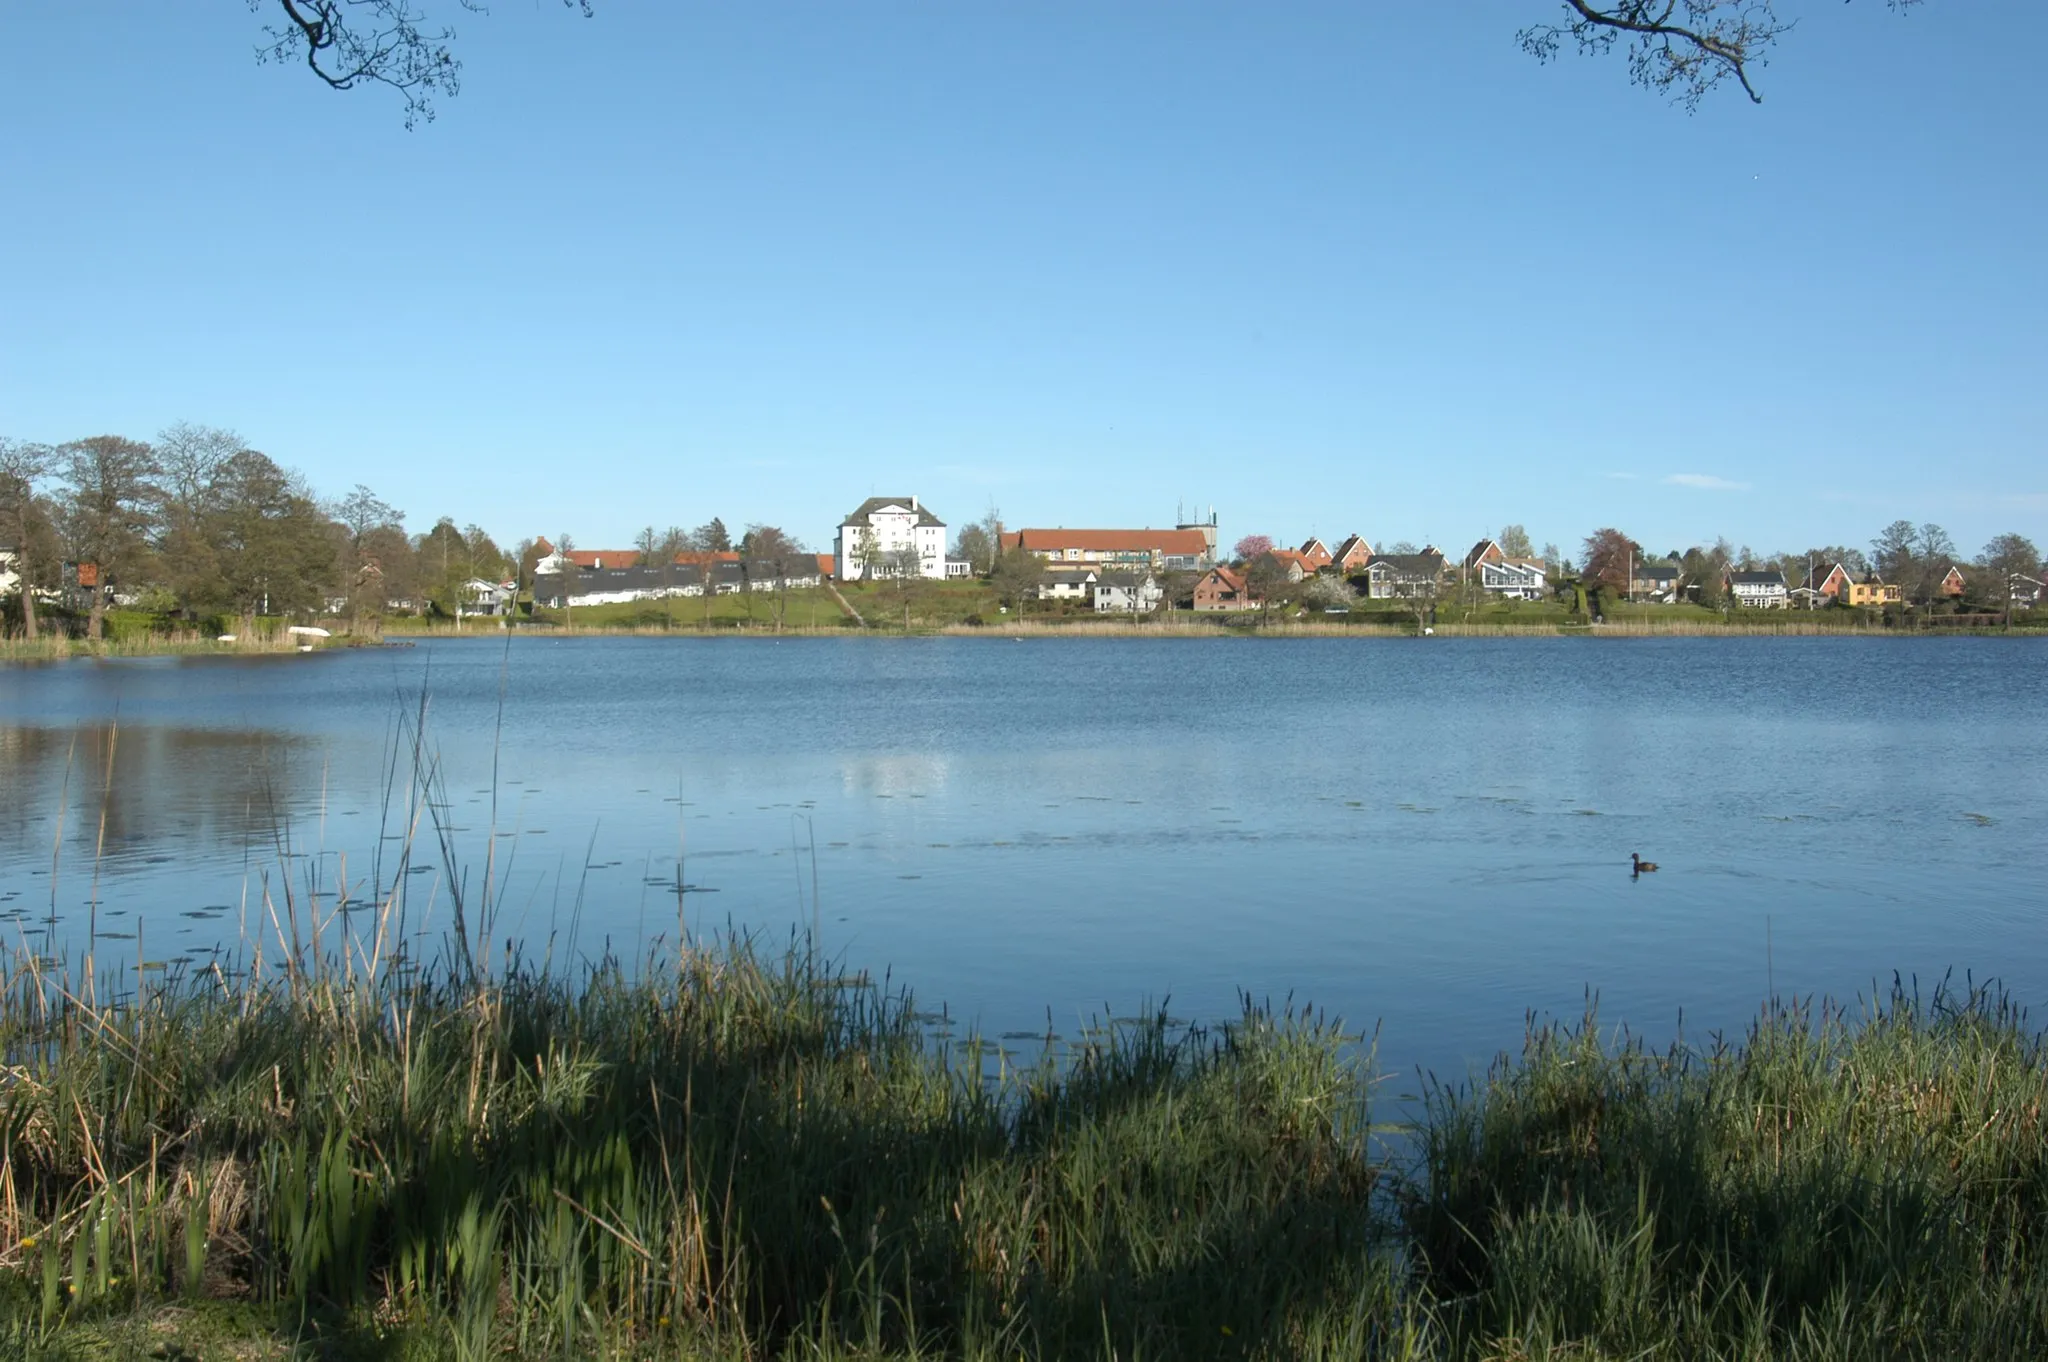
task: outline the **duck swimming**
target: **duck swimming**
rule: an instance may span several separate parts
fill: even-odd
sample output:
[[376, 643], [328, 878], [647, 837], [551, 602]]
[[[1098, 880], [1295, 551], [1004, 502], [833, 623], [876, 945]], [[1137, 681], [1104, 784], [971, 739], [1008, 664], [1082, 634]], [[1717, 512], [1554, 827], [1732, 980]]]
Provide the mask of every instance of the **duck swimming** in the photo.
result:
[[1657, 871], [1659, 867], [1655, 862], [1643, 861], [1637, 853], [1631, 852], [1632, 865], [1632, 874], [1648, 873]]

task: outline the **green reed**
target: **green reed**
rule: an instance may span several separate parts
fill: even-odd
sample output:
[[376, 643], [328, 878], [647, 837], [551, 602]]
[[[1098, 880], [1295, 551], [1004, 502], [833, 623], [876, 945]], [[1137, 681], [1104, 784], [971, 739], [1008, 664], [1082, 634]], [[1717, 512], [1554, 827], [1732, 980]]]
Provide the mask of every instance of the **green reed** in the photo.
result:
[[1390, 1302], [1398, 1268], [1373, 1205], [1362, 1079], [1335, 1030], [1319, 1019], [1248, 1007], [1238, 1022], [1205, 1031], [1151, 1015], [1019, 1066], [969, 1047], [947, 1048], [903, 996], [837, 978], [802, 950], [773, 960], [733, 941], [628, 975], [609, 965], [570, 981], [520, 968], [491, 979], [444, 971], [191, 973], [101, 1006], [29, 960], [0, 972], [0, 1040], [11, 1065], [0, 1093], [0, 1252], [15, 1307], [42, 1339], [179, 1298], [266, 1302], [284, 1327], [356, 1339], [395, 1330], [435, 1356], [588, 1355], [591, 1349], [754, 1356], [802, 1347], [876, 1355], [1190, 1355], [1284, 1349], [1365, 1291]]

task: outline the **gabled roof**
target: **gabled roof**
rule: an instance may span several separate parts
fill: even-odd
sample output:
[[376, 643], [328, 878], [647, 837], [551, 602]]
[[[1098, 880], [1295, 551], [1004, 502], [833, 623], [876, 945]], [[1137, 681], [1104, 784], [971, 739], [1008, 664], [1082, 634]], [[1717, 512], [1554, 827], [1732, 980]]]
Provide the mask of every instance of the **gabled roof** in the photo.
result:
[[1830, 581], [1839, 573], [1845, 585], [1852, 579], [1840, 563], [1836, 562], [1812, 569], [1805, 580], [1804, 585], [1806, 589], [1818, 592], [1825, 593]]
[[1022, 547], [1038, 553], [1072, 548], [1086, 552], [1156, 552], [1165, 556], [1198, 557], [1208, 554], [1208, 542], [1203, 532], [1196, 529], [1065, 529], [1025, 528], [1001, 536], [1002, 547], [1006, 550]]
[[1098, 574], [1091, 569], [1078, 568], [1056, 569], [1046, 572], [1043, 580], [1048, 584], [1073, 585], [1084, 585], [1098, 580]]
[[1335, 555], [1340, 558], [1346, 556], [1355, 548], [1363, 548], [1369, 555], [1370, 551], [1370, 544], [1360, 535], [1354, 534], [1348, 536], [1338, 544]]
[[1325, 559], [1330, 558], [1330, 551], [1318, 537], [1312, 536], [1303, 543], [1296, 552], [1305, 558], [1319, 552]]
[[843, 525], [866, 525], [872, 513], [891, 509], [903, 512], [915, 512], [917, 526], [943, 527], [944, 523], [919, 503], [914, 496], [897, 497], [870, 497], [845, 518]]
[[1468, 568], [1474, 566], [1488, 555], [1489, 549], [1496, 561], [1503, 558], [1504, 554], [1497, 541], [1489, 538], [1476, 542], [1464, 559], [1464, 566]]
[[1368, 571], [1377, 568], [1403, 576], [1435, 576], [1443, 571], [1446, 561], [1442, 553], [1432, 550], [1414, 554], [1374, 554], [1368, 562]]
[[641, 556], [639, 549], [607, 550], [572, 549], [565, 556], [580, 568], [591, 569], [601, 568], [610, 569], [638, 566]]
[[1683, 574], [1680, 565], [1667, 560], [1644, 560], [1635, 565], [1634, 572], [1635, 578], [1658, 581], [1676, 580]]
[[1236, 571], [1228, 567], [1220, 565], [1209, 570], [1202, 580], [1217, 579], [1224, 586], [1235, 592], [1242, 593], [1247, 589], [1244, 577]]

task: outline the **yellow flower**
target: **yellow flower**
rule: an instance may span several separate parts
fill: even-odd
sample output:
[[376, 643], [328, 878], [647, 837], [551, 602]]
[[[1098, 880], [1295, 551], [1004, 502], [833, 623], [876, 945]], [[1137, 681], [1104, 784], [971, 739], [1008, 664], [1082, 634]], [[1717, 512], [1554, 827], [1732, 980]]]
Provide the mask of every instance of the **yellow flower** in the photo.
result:
[[1233, 1334], [1231, 1327], [1226, 1324], [1226, 1325], [1221, 1326], [1221, 1333], [1226, 1336], [1232, 1336]]
[[34, 1248], [37, 1241], [32, 1237], [27, 1237], [20, 1240], [20, 1246], [25, 1249]]

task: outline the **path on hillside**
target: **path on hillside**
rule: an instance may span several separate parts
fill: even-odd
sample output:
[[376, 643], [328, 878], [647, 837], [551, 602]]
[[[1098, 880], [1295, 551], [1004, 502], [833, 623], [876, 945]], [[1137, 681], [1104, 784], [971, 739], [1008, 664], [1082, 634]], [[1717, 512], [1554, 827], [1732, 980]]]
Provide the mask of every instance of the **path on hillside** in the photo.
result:
[[862, 628], [866, 628], [866, 622], [859, 612], [844, 598], [831, 578], [825, 576], [822, 580], [825, 588], [844, 611]]

